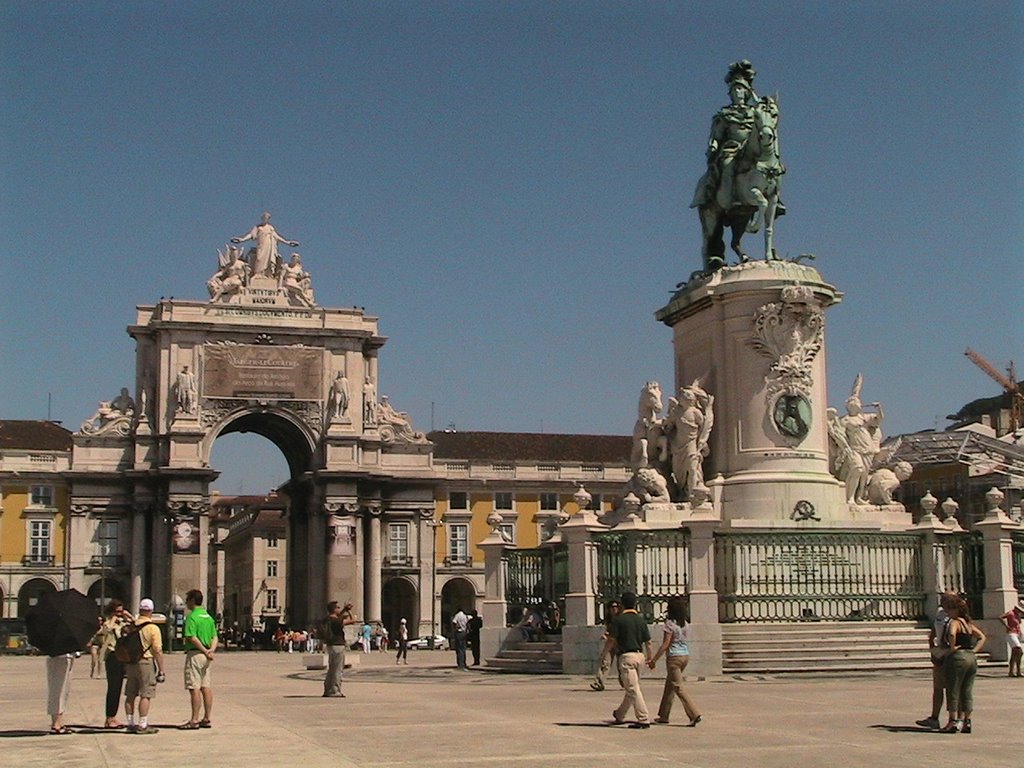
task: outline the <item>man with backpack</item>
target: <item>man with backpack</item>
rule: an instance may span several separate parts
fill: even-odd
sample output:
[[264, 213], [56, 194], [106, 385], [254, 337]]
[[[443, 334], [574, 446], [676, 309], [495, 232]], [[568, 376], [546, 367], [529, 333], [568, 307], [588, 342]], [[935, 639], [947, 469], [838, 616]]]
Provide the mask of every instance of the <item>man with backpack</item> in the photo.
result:
[[[165, 681], [161, 632], [152, 619], [154, 604], [150, 598], [140, 600], [138, 615], [133, 626], [125, 631], [115, 650], [126, 662], [126, 693], [125, 706], [128, 732], [141, 735], [154, 734], [157, 730], [149, 725], [148, 718], [151, 700], [155, 697], [157, 684]], [[135, 701], [138, 697], [138, 721], [135, 716], [136, 710]]]

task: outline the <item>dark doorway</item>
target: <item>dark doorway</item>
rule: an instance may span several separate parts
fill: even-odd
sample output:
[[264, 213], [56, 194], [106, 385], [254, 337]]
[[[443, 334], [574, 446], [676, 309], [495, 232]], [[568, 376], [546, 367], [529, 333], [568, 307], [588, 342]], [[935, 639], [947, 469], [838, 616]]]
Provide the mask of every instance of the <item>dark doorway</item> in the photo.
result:
[[452, 616], [461, 609], [466, 613], [476, 608], [476, 592], [472, 583], [464, 578], [458, 577], [445, 582], [441, 592], [441, 616], [440, 625], [438, 629], [439, 633], [450, 639], [452, 635], [450, 624]]
[[407, 619], [407, 625], [410, 629], [410, 638], [415, 636], [419, 622], [417, 591], [412, 582], [403, 577], [392, 577], [382, 585], [381, 604], [382, 620], [391, 638], [396, 638], [401, 618]]

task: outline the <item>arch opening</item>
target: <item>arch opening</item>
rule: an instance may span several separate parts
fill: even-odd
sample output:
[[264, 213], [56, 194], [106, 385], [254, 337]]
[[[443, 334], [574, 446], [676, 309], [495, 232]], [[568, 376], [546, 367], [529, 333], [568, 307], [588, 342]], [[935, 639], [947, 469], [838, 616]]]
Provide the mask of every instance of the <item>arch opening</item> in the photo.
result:
[[29, 609], [35, 606], [43, 595], [49, 593], [58, 591], [56, 585], [49, 580], [44, 578], [33, 578], [26, 582], [19, 591], [18, 598], [18, 618], [25, 618]]
[[416, 629], [419, 625], [418, 596], [415, 585], [407, 578], [397, 576], [389, 579], [382, 585], [381, 604], [382, 621], [390, 634], [391, 639], [397, 638], [397, 632], [402, 618], [406, 619], [411, 637], [415, 636]]
[[466, 613], [476, 608], [476, 591], [474, 585], [468, 579], [457, 577], [449, 580], [445, 583], [441, 591], [441, 625], [438, 632], [452, 641], [451, 619], [460, 609]]

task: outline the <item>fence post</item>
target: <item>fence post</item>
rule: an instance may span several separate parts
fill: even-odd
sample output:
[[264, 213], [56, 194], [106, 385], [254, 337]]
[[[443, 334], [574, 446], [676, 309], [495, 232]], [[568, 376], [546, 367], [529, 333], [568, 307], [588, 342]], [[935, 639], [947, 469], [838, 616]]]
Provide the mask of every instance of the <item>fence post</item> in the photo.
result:
[[938, 502], [928, 491], [921, 501], [922, 515], [917, 524], [910, 529], [920, 534], [922, 586], [925, 597], [924, 608], [929, 622], [934, 621], [937, 610], [937, 598], [943, 591], [945, 564], [940, 556], [939, 535], [948, 535], [951, 530], [933, 514]]
[[686, 671], [692, 675], [721, 675], [723, 666], [722, 641], [722, 628], [719, 622], [718, 594], [715, 587], [715, 557], [714, 532], [722, 523], [710, 504], [705, 504], [694, 509], [694, 514], [683, 521], [683, 526], [690, 531], [689, 552], [689, 599], [693, 640], [690, 645], [690, 668]]
[[562, 636], [562, 649], [563, 671], [570, 674], [588, 674], [592, 672], [603, 632], [596, 624], [595, 592], [596, 576], [596, 545], [593, 538], [594, 533], [604, 529], [593, 510], [582, 508], [560, 527], [561, 536], [567, 547], [569, 586], [565, 599], [565, 623]]
[[973, 526], [982, 533], [985, 580], [985, 588], [982, 598], [984, 620], [978, 622], [989, 637], [986, 647], [994, 660], [1007, 660], [1007, 645], [1003, 640], [1005, 630], [999, 617], [1016, 604], [1018, 598], [1013, 579], [1012, 546], [1011, 531], [1020, 529], [1000, 507], [1004, 497], [1002, 492], [993, 487], [985, 494], [986, 506], [985, 517]]
[[481, 651], [486, 659], [496, 655], [507, 634], [506, 624], [507, 614], [506, 588], [503, 561], [506, 550], [515, 548], [501, 535], [497, 523], [489, 535], [476, 545], [484, 551], [485, 596], [482, 605]]

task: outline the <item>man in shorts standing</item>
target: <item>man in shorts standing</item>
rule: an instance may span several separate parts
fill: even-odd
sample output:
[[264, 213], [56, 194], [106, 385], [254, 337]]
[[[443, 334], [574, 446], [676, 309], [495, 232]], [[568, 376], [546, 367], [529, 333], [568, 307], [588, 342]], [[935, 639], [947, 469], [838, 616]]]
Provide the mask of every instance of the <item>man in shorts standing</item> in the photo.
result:
[[1024, 637], [1022, 637], [1022, 618], [1024, 618], [1024, 599], [1020, 599], [1017, 604], [1004, 614], [1000, 618], [1006, 628], [1007, 634], [1007, 641], [1010, 653], [1008, 664], [1008, 676], [1013, 677], [1022, 677], [1021, 668], [1021, 661], [1024, 654]]
[[[154, 734], [158, 730], [148, 725], [148, 717], [151, 701], [155, 696], [157, 684], [165, 681], [164, 660], [162, 649], [162, 638], [159, 628], [153, 621], [154, 602], [150, 599], [146, 597], [140, 601], [138, 613], [135, 624], [140, 626], [139, 633], [143, 650], [142, 658], [138, 662], [126, 664], [126, 692], [125, 707], [128, 732], [140, 735]], [[135, 702], [138, 698], [138, 721], [135, 716]]]
[[[192, 730], [211, 727], [211, 715], [213, 700], [211, 681], [211, 666], [218, 643], [216, 622], [203, 606], [203, 592], [194, 588], [186, 594], [186, 606], [189, 612], [185, 619], [183, 635], [186, 649], [186, 656], [184, 668], [184, 685], [190, 696], [191, 712], [190, 720], [181, 726], [181, 730]], [[203, 720], [199, 719], [201, 706], [203, 711]]]

